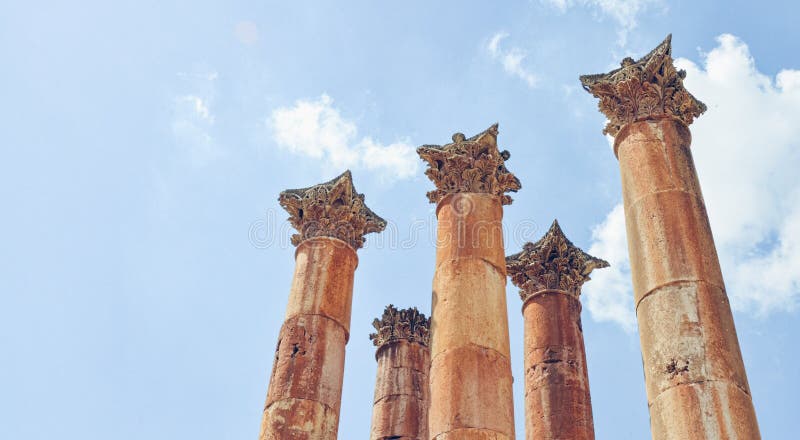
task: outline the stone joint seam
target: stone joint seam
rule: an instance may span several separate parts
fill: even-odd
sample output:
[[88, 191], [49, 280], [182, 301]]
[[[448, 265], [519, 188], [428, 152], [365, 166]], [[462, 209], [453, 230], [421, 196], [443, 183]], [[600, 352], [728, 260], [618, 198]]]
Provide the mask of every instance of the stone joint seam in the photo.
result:
[[548, 348], [559, 349], [576, 349], [579, 347], [576, 345], [543, 345], [545, 346], [529, 347], [525, 347], [525, 351], [544, 349]]
[[287, 317], [284, 321], [284, 325], [290, 320], [295, 319], [299, 317], [310, 316], [318, 316], [334, 322], [334, 323], [344, 331], [345, 335], [345, 344], [349, 343], [350, 332], [345, 328], [343, 324], [337, 320], [327, 315], [315, 313], [300, 313]]
[[498, 440], [507, 439], [512, 439], [511, 435], [493, 429], [477, 427], [461, 427], [438, 433], [432, 440], [441, 440], [445, 436], [451, 433], [459, 431], [477, 431], [481, 432], [494, 433], [498, 436], [497, 438]]
[[339, 413], [336, 409], [325, 403], [312, 399], [297, 397], [283, 397], [285, 398], [278, 399], [265, 406], [263, 411], [266, 412], [269, 408], [277, 403], [285, 401], [294, 400], [299, 400], [313, 402], [323, 406], [328, 410]]
[[424, 370], [420, 370], [420, 369], [408, 366], [388, 366], [390, 367], [385, 367], [390, 370], [399, 369], [407, 369], [415, 372], [420, 373], [427, 375], [428, 375], [429, 370], [430, 366], [428, 366], [428, 368]]
[[429, 351], [430, 349], [429, 345], [425, 345], [417, 341], [409, 341], [406, 339], [397, 339], [390, 341], [383, 344], [376, 349], [375, 356], [377, 362], [384, 354], [388, 348], [400, 341], [405, 341], [412, 344], [416, 344], [418, 346], [417, 349], [421, 351]]
[[[619, 147], [624, 140], [629, 135], [630, 127], [637, 123], [656, 123], [662, 120], [669, 120], [683, 126], [687, 134], [691, 135], [688, 125], [678, 118], [673, 116], [665, 115], [663, 116], [652, 116], [648, 118], [641, 119], [624, 124], [614, 138], [613, 152], [616, 158], [619, 160], [619, 154], [618, 156]], [[687, 147], [691, 147], [691, 138], [688, 139]]]
[[716, 288], [720, 289], [723, 293], [727, 294], [725, 287], [710, 282], [706, 280], [700, 279], [681, 279], [667, 282], [659, 285], [653, 288], [649, 291], [644, 294], [635, 305], [635, 312], [638, 318], [638, 311], [639, 307], [644, 300], [649, 297], [658, 293], [658, 291], [666, 287], [682, 284], [703, 283]]
[[473, 343], [469, 343], [464, 345], [444, 350], [435, 355], [431, 359], [431, 364], [433, 364], [434, 360], [439, 356], [451, 351], [457, 350], [468, 347], [475, 348], [482, 350], [486, 350], [495, 353], [501, 357], [505, 359], [510, 363], [510, 356], [502, 353], [495, 349], [490, 347], [486, 347]]
[[[678, 387], [698, 384], [711, 383], [720, 383], [732, 385], [732, 386], [740, 391], [748, 397], [752, 402], [752, 395], [738, 384], [732, 381], [726, 380], [708, 379], [700, 380], [685, 382], [667, 387], [658, 393], [658, 395], [652, 400], [654, 401], [658, 399], [661, 395], [670, 390]], [[652, 406], [654, 402], [648, 402], [648, 407]]]
[[705, 206], [704, 200], [701, 194], [696, 194], [692, 192], [676, 188], [671, 188], [669, 189], [664, 189], [647, 193], [647, 194], [641, 196], [636, 199], [628, 204], [625, 208], [626, 211], [632, 209], [646, 198], [659, 194], [672, 192], [681, 193], [685, 194], [693, 198], [702, 205]]
[[497, 266], [488, 260], [484, 258], [480, 257], [460, 257], [458, 258], [450, 258], [443, 261], [436, 266], [435, 271], [437, 274], [443, 265], [447, 263], [451, 263], [459, 261], [474, 260], [482, 261], [494, 269], [497, 273], [501, 275], [504, 281], [504, 285], [507, 284], [507, 273], [505, 267], [501, 268]]
[[377, 404], [389, 398], [394, 397], [404, 397], [402, 396], [414, 397], [414, 400], [416, 400], [424, 404], [425, 400], [426, 399], [421, 399], [416, 397], [416, 394], [410, 393], [406, 394], [402, 393], [394, 393], [392, 394], [387, 394], [382, 396], [378, 399], [373, 401], [373, 405]]
[[574, 301], [578, 303], [579, 307], [579, 316], [582, 309], [582, 304], [580, 300], [580, 297], [563, 290], [557, 289], [546, 289], [544, 290], [540, 290], [532, 294], [528, 295], [526, 299], [523, 302], [522, 306], [523, 314], [526, 307], [531, 303], [533, 299], [548, 295], [563, 295]]

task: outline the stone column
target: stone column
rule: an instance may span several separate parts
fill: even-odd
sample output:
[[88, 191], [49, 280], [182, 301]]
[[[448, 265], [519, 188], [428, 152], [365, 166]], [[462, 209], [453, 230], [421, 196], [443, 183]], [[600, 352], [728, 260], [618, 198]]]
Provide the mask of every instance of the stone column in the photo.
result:
[[520, 182], [503, 165], [510, 155], [497, 149], [497, 124], [469, 140], [460, 132], [452, 136], [453, 142], [444, 146], [428, 145], [418, 148], [418, 153], [429, 165], [426, 175], [435, 183], [437, 189], [428, 193], [429, 201], [437, 204], [438, 234], [435, 274], [433, 284], [431, 335], [431, 406], [429, 414], [429, 438], [436, 440], [485, 439], [509, 440], [514, 438], [513, 404], [508, 325], [505, 290], [506, 274], [502, 228], [503, 204], [511, 204], [511, 198], [504, 193], [520, 189]]
[[280, 332], [260, 433], [259, 440], [331, 440], [337, 437], [346, 344], [349, 336], [354, 271], [358, 262], [356, 250], [363, 246], [364, 234], [383, 231], [386, 222], [364, 206], [364, 195], [357, 194], [348, 171], [329, 182], [303, 189], [283, 191], [278, 202], [290, 213], [289, 222], [300, 232], [292, 237], [292, 243], [297, 247], [295, 255], [296, 265], [284, 322]]
[[581, 81], [585, 89], [600, 100], [599, 108], [610, 120], [604, 132], [615, 137], [614, 150], [620, 165], [631, 268], [653, 439], [759, 439], [760, 435], [730, 307], [690, 147], [691, 138], [688, 125], [707, 108], [683, 88], [685, 72], [676, 70], [671, 57], [671, 42], [669, 38], [638, 62], [626, 57], [620, 68], [607, 74], [582, 76]]
[[430, 366], [429, 335], [430, 321], [415, 308], [399, 310], [390, 304], [385, 310], [381, 319], [375, 319], [373, 325], [377, 332], [369, 336], [377, 348], [376, 357], [378, 365], [374, 399], [370, 440], [398, 439], [417, 440], [428, 440], [428, 430], [429, 388], [428, 375]]
[[594, 440], [593, 420], [581, 318], [581, 303], [579, 298], [582, 285], [588, 280], [590, 272], [597, 268], [608, 267], [608, 262], [592, 257], [573, 245], [565, 236], [555, 220], [549, 231], [537, 243], [527, 243], [522, 252], [507, 257], [508, 273], [515, 285], [520, 288], [524, 324], [526, 440], [551, 439]]

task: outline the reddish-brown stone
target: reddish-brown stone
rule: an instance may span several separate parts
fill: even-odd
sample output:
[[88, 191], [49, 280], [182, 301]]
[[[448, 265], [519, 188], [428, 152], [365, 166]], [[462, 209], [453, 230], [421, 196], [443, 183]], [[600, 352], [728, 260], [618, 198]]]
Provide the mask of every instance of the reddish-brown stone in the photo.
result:
[[431, 405], [429, 416], [430, 438], [435, 440], [456, 439], [514, 439], [512, 381], [505, 290], [506, 279], [504, 250], [502, 236], [502, 198], [496, 195], [479, 193], [454, 193], [443, 196], [437, 207], [438, 227], [437, 266], [434, 280], [431, 331], [431, 369], [430, 373]]
[[620, 164], [631, 267], [653, 437], [657, 440], [674, 440], [691, 438], [759, 440], [758, 427], [732, 316], [706, 211], [690, 149], [691, 136], [687, 127], [676, 119], [664, 118], [625, 124], [616, 136], [615, 147]]
[[331, 440], [336, 438], [338, 425], [345, 356], [345, 347], [349, 333], [354, 271], [358, 261], [355, 250], [343, 241], [328, 237], [313, 237], [300, 242], [296, 252], [296, 266], [285, 321], [281, 329], [259, 439], [264, 440]]
[[589, 440], [594, 439], [593, 421], [586, 360], [580, 316], [581, 308], [579, 299], [562, 291], [552, 290], [532, 294], [523, 305], [525, 354], [525, 375], [526, 438], [530, 440], [537, 439], [556, 439]]
[[563, 233], [556, 220], [547, 233], [535, 243], [525, 243], [522, 251], [506, 257], [507, 269], [513, 283], [519, 288], [523, 306], [524, 323], [526, 438], [530, 440], [549, 439], [594, 440], [593, 420], [586, 359], [581, 321], [581, 305], [579, 297], [583, 285], [593, 270], [608, 267], [607, 262], [586, 253], [572, 244]]
[[428, 375], [430, 364], [430, 353], [428, 347], [418, 342], [399, 339], [388, 342], [377, 349], [376, 357], [378, 364], [370, 439], [375, 440], [395, 439], [428, 440], [428, 410], [430, 398]]

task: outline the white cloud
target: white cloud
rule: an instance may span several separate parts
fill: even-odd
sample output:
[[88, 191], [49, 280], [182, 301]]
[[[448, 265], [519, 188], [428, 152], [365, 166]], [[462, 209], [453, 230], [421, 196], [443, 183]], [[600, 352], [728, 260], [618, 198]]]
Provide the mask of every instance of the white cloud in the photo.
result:
[[[693, 151], [732, 306], [736, 310], [763, 317], [772, 312], [794, 310], [800, 298], [800, 173], [796, 172], [800, 165], [800, 74], [799, 70], [783, 70], [773, 79], [758, 71], [746, 44], [734, 36], [726, 34], [718, 37], [718, 46], [705, 55], [705, 65], [701, 67], [686, 59], [676, 59], [676, 65], [687, 71], [686, 88], [708, 105], [709, 110], [692, 125]], [[605, 303], [616, 305], [618, 298], [627, 297], [630, 304], [627, 317], [613, 319], [625, 326], [633, 316], [629, 269], [626, 262], [599, 272], [586, 287], [589, 310], [596, 319], [607, 319], [613, 312]], [[627, 254], [624, 241], [619, 240], [619, 234], [624, 234], [624, 224], [618, 221], [622, 211], [617, 206], [595, 230], [594, 255], [610, 259]], [[602, 272], [617, 272], [604, 281]], [[623, 286], [617, 283], [619, 279], [627, 280]], [[609, 296], [600, 301], [593, 296]]]
[[610, 264], [609, 268], [593, 271], [591, 276], [592, 280], [583, 287], [583, 300], [595, 320], [600, 321], [608, 321], [618, 323], [627, 331], [632, 331], [637, 327], [633, 310], [633, 301], [630, 287], [631, 281], [626, 238], [624, 211], [622, 204], [617, 204], [608, 215], [604, 222], [594, 228], [592, 235], [593, 243], [588, 252], [592, 255], [605, 259]]
[[638, 16], [643, 12], [651, 5], [661, 4], [664, 0], [540, 0], [541, 2], [557, 9], [562, 13], [575, 6], [589, 7], [615, 20], [620, 27], [618, 31], [619, 41], [619, 45], [625, 45], [627, 40], [627, 34], [638, 26]]
[[210, 124], [214, 124], [214, 117], [210, 112], [206, 99], [195, 95], [185, 95], [177, 98], [178, 105], [188, 104], [190, 113], [193, 109], [193, 114]]
[[500, 47], [501, 41], [510, 35], [505, 32], [497, 32], [489, 41], [486, 45], [486, 49], [493, 59], [501, 63], [506, 73], [516, 77], [524, 81], [530, 88], [534, 88], [538, 82], [538, 77], [522, 65], [527, 55], [525, 51], [517, 47], [513, 47], [507, 50]]
[[214, 82], [219, 75], [215, 72], [192, 74], [179, 73], [178, 76], [190, 82], [192, 88], [201, 91], [173, 97], [173, 117], [171, 125], [173, 134], [179, 146], [183, 147], [189, 154], [193, 162], [201, 165], [221, 156], [223, 152], [216, 143], [210, 132], [215, 123], [215, 117], [212, 111], [212, 104], [214, 93]]
[[273, 111], [268, 121], [273, 130], [274, 138], [278, 145], [296, 154], [323, 161], [326, 166], [333, 170], [340, 170], [344, 168], [360, 168], [374, 172], [386, 180], [392, 180], [408, 178], [416, 174], [419, 162], [414, 147], [406, 141], [398, 141], [385, 146], [370, 137], [358, 137], [358, 130], [354, 122], [343, 117], [338, 109], [334, 107], [332, 98], [324, 94], [317, 100], [298, 100], [293, 106], [280, 108]]

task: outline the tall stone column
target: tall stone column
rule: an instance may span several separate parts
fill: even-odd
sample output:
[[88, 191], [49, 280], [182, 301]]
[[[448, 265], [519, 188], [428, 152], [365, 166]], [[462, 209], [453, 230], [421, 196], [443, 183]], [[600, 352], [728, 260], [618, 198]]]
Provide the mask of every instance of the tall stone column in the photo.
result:
[[707, 108], [683, 88], [685, 72], [676, 70], [671, 57], [671, 42], [669, 38], [638, 62], [626, 57], [619, 69], [606, 74], [581, 76], [583, 87], [600, 100], [599, 108], [610, 120], [604, 132], [615, 137], [614, 150], [620, 165], [631, 268], [653, 439], [760, 439], [759, 431], [732, 315], [690, 147], [691, 137], [688, 125]]
[[589, 255], [573, 245], [565, 236], [555, 220], [549, 231], [537, 243], [527, 243], [522, 252], [507, 257], [508, 273], [515, 285], [520, 288], [524, 324], [526, 440], [548, 439], [591, 440], [595, 439], [586, 359], [581, 320], [580, 291], [593, 269], [608, 267], [607, 262]]
[[296, 265], [284, 322], [280, 332], [260, 433], [259, 440], [331, 440], [337, 437], [346, 344], [349, 336], [354, 272], [359, 262], [355, 251], [363, 246], [364, 234], [383, 231], [386, 222], [365, 206], [363, 194], [357, 194], [348, 171], [329, 182], [303, 189], [283, 191], [278, 202], [290, 213], [289, 222], [300, 232], [292, 236], [292, 243], [297, 247], [295, 255]]
[[453, 142], [444, 146], [428, 145], [418, 148], [418, 153], [429, 165], [426, 175], [435, 183], [437, 189], [428, 193], [429, 201], [437, 204], [438, 238], [433, 289], [431, 333], [431, 406], [429, 414], [429, 437], [435, 440], [489, 439], [509, 440], [514, 438], [513, 404], [508, 325], [505, 290], [506, 274], [502, 228], [503, 205], [511, 203], [511, 198], [504, 193], [520, 189], [520, 182], [504, 166], [510, 154], [497, 148], [497, 124], [469, 139], [459, 132], [452, 136]]
[[369, 336], [377, 348], [376, 357], [378, 365], [374, 399], [370, 440], [402, 439], [413, 440], [428, 440], [428, 431], [429, 387], [428, 377], [430, 365], [429, 336], [430, 321], [415, 308], [398, 310], [392, 305], [388, 305], [380, 319], [375, 319], [373, 325], [377, 332]]

